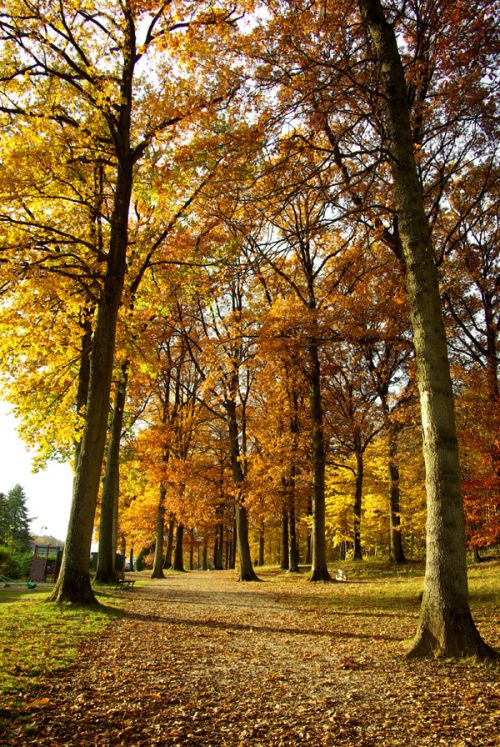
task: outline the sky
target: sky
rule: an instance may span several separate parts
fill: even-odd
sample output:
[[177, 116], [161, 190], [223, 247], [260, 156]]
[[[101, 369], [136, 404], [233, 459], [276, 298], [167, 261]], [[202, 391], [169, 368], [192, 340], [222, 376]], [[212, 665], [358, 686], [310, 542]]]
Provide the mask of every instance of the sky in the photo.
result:
[[8, 405], [0, 401], [0, 453], [1, 457], [0, 482], [0, 492], [6, 493], [18, 483], [23, 487], [27, 498], [28, 516], [33, 519], [30, 525], [31, 534], [51, 535], [60, 540], [65, 540], [70, 511], [72, 488], [72, 470], [69, 464], [50, 462], [46, 470], [33, 474], [31, 454], [17, 435], [15, 418], [10, 414]]

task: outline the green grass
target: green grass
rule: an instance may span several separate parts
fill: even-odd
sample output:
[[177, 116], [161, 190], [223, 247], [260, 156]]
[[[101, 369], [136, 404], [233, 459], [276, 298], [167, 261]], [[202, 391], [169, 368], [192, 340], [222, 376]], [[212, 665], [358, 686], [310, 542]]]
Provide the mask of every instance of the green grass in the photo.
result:
[[[331, 564], [329, 568], [331, 575], [335, 578], [335, 569], [342, 568], [347, 574], [348, 583], [328, 584], [310, 584], [307, 580], [310, 567], [301, 566], [302, 574], [299, 576], [281, 571], [275, 566], [265, 566], [255, 570], [263, 580], [286, 587], [294, 585], [298, 592], [294, 603], [307, 607], [318, 607], [334, 609], [388, 611], [418, 613], [421, 602], [420, 597], [424, 584], [424, 562], [410, 562], [400, 566], [383, 561], [345, 561]], [[500, 559], [494, 559], [490, 561], [468, 567], [470, 603], [473, 614], [483, 616], [493, 615], [500, 600]]]
[[27, 690], [43, 683], [49, 675], [67, 668], [76, 660], [79, 642], [86, 637], [99, 634], [119, 616], [125, 599], [115, 596], [109, 591], [97, 592], [101, 607], [75, 607], [68, 605], [57, 605], [46, 602], [50, 593], [44, 588], [31, 591], [24, 587], [0, 588], [0, 701], [5, 701], [7, 710], [16, 705], [16, 697]]

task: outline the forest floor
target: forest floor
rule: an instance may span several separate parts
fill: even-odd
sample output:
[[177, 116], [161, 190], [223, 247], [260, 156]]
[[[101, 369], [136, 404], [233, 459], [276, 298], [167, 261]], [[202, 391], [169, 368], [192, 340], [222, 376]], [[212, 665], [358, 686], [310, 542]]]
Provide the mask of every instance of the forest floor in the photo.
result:
[[[378, 582], [359, 579], [337, 584], [308, 584], [305, 579], [277, 573], [263, 575], [263, 583], [236, 584], [234, 572], [195, 572], [168, 575], [165, 580], [147, 582], [143, 574], [133, 590], [115, 592], [126, 598], [124, 616], [114, 620], [104, 633], [83, 641], [76, 664], [49, 677], [40, 692], [28, 694], [25, 712], [14, 716], [0, 737], [0, 745], [102, 746], [106, 745], [265, 746], [375, 747], [440, 745], [477, 747], [498, 744], [499, 716], [498, 664], [493, 663], [405, 660], [402, 641], [413, 636], [418, 618], [418, 578], [410, 600], [397, 592], [400, 585], [407, 589], [408, 581], [396, 577]], [[486, 641], [499, 647], [500, 631], [493, 618], [494, 600], [474, 617]]]

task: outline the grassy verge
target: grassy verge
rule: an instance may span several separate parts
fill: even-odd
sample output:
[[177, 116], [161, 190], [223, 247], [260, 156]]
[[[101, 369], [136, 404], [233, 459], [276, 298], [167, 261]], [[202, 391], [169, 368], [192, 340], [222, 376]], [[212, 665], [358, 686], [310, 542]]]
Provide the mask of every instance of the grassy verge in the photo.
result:
[[[351, 610], [385, 610], [399, 612], [418, 613], [420, 606], [420, 597], [424, 583], [424, 566], [422, 562], [409, 563], [398, 567], [386, 562], [366, 561], [359, 562], [347, 561], [330, 566], [330, 573], [335, 579], [335, 568], [341, 568], [347, 573], [347, 583], [327, 584], [310, 584], [307, 580], [309, 567], [302, 567], [302, 575], [287, 574], [271, 566], [256, 569], [263, 580], [278, 584], [283, 589], [294, 586], [298, 593], [293, 602], [303, 606], [335, 609], [345, 608]], [[500, 597], [500, 559], [496, 558], [478, 565], [471, 565], [468, 569], [470, 604], [474, 617], [495, 619], [495, 614]]]
[[50, 591], [38, 588], [31, 591], [22, 586], [0, 589], [0, 714], [18, 710], [20, 697], [45, 682], [49, 676], [70, 666], [76, 660], [79, 641], [87, 637], [99, 634], [119, 616], [125, 600], [109, 591], [98, 591], [98, 598], [102, 606], [95, 608], [77, 608], [67, 605], [55, 605], [46, 603]]

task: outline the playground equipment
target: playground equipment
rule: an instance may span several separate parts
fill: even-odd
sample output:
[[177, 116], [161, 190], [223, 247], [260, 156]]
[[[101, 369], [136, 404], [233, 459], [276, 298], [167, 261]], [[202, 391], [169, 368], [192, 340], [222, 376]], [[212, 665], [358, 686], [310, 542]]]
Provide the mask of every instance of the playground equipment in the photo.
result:
[[60, 570], [62, 559], [63, 547], [59, 546], [43, 545], [35, 545], [30, 574], [30, 581], [46, 582], [48, 580], [56, 581]]

